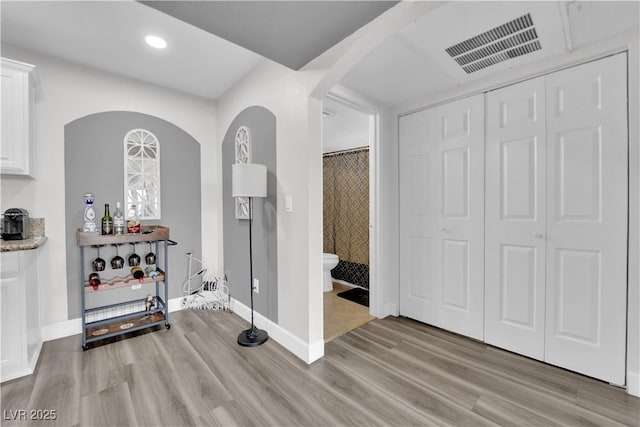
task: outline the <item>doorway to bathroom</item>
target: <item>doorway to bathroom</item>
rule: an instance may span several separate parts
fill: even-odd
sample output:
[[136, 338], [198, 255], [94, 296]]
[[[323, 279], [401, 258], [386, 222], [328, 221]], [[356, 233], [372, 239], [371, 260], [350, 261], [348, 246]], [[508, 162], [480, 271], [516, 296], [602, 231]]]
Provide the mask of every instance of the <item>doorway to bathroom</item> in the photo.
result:
[[371, 255], [373, 203], [374, 192], [371, 183], [375, 172], [374, 151], [377, 118], [376, 114], [336, 96], [329, 95], [323, 103], [323, 260], [324, 338], [326, 342], [363, 325], [374, 318], [371, 314], [370, 305], [372, 298], [371, 264], [373, 259]]

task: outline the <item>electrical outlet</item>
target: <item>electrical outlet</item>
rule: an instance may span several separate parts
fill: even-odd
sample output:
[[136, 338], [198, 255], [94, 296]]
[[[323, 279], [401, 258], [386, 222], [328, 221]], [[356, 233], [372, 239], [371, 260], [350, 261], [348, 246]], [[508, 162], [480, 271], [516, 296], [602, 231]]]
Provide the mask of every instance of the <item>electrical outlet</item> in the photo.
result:
[[259, 280], [255, 278], [253, 280], [253, 291], [257, 294], [259, 294]]

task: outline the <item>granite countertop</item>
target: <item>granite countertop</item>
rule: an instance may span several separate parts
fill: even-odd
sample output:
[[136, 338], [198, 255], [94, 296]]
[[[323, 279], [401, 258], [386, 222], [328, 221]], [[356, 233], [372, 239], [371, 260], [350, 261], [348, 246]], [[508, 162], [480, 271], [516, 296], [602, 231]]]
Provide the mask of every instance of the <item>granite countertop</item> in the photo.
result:
[[42, 236], [44, 237], [34, 237], [22, 240], [0, 240], [0, 252], [27, 250], [36, 249], [43, 245], [46, 241], [48, 237]]
[[22, 240], [0, 240], [0, 252], [16, 251], [23, 250], [29, 250], [36, 249], [43, 245], [47, 240], [47, 238], [44, 234], [44, 218], [30, 218], [27, 231], [29, 238]]

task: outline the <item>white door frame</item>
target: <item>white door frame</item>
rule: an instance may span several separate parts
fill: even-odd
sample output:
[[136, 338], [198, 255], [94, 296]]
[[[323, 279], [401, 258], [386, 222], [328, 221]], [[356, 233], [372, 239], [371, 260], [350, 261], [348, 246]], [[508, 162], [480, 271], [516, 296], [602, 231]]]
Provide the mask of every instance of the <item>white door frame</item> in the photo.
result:
[[380, 228], [379, 219], [379, 173], [379, 152], [381, 116], [382, 112], [380, 108], [354, 94], [340, 88], [334, 88], [325, 97], [353, 109], [369, 115], [369, 303], [369, 311], [372, 316], [379, 317], [383, 316], [382, 297], [382, 290], [380, 280], [380, 265], [378, 255], [380, 251], [379, 232]]

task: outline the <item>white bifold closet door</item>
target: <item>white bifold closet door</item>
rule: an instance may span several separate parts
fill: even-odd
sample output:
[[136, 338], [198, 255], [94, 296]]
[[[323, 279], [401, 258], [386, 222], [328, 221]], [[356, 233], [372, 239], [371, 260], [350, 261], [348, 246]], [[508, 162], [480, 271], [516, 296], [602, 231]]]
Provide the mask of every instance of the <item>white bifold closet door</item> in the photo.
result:
[[402, 315], [430, 324], [437, 324], [437, 300], [435, 247], [436, 223], [435, 194], [437, 149], [435, 123], [435, 110], [427, 110], [400, 117], [399, 122], [399, 170], [400, 238], [400, 311]]
[[626, 53], [617, 55], [548, 75], [546, 79], [547, 119], [547, 278], [545, 356], [547, 362], [617, 384], [625, 384], [625, 367], [628, 197], [628, 162]]
[[438, 107], [436, 111], [438, 130], [438, 177], [436, 189], [437, 223], [436, 245], [438, 296], [438, 326], [479, 340], [483, 340], [484, 295], [484, 96], [480, 94]]
[[486, 264], [485, 339], [488, 343], [616, 384], [625, 383], [625, 365], [628, 193], [628, 158], [626, 92], [626, 55], [620, 54], [494, 91], [487, 95], [486, 182]]
[[477, 95], [425, 111], [402, 117], [400, 121], [400, 263], [400, 314], [478, 339], [483, 340], [484, 293], [484, 95]]
[[545, 254], [546, 208], [545, 77], [535, 79], [487, 93], [486, 173], [485, 294], [485, 342], [540, 360], [544, 359], [545, 305], [545, 289], [546, 259]]

